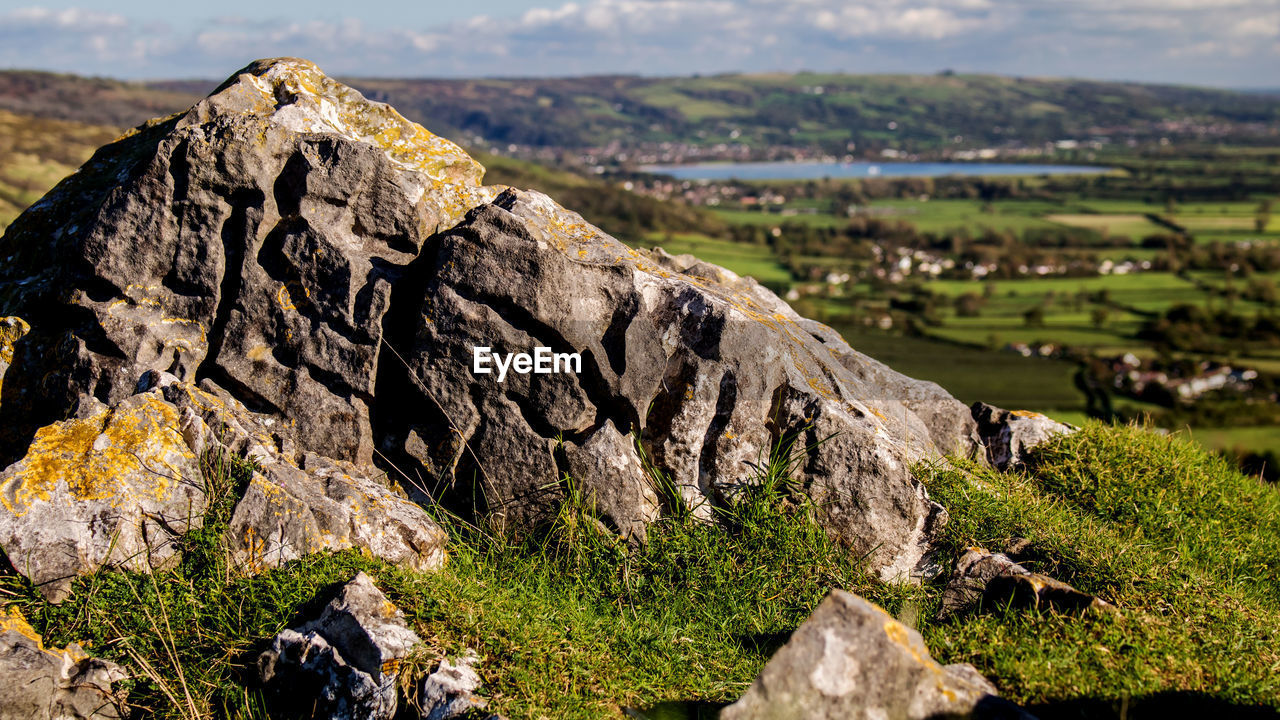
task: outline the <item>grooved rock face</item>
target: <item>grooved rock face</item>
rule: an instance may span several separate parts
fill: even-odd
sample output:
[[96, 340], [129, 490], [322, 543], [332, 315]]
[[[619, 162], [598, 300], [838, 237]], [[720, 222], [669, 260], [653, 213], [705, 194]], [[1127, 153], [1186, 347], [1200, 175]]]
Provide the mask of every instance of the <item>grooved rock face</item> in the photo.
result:
[[[423, 285], [397, 298], [396, 321], [412, 324], [412, 339], [403, 340], [411, 377], [394, 395], [413, 398], [420, 411], [387, 428], [388, 441], [399, 441], [425, 474], [473, 481], [495, 516], [521, 527], [551, 512], [561, 496], [553, 479], [573, 469], [582, 450], [600, 444], [599, 433], [636, 433], [651, 460], [668, 478], [685, 503], [704, 517], [757, 476], [773, 448], [783, 444], [799, 458], [792, 478], [814, 499], [826, 529], [860, 552], [885, 579], [904, 577], [916, 566], [945, 515], [910, 474], [910, 463], [968, 442], [968, 410], [934, 386], [907, 379], [854, 352], [828, 328], [804, 319], [757, 283], [703, 262], [632, 250], [539, 193], [509, 190], [427, 245], [421, 258]], [[527, 352], [538, 346], [581, 355], [580, 374], [473, 374], [474, 346], [489, 346], [495, 354]], [[886, 378], [924, 393], [958, 420], [934, 430], [890, 391]], [[612, 442], [612, 488], [642, 487], [647, 484], [633, 444]], [[624, 508], [616, 502], [600, 503], [605, 518], [625, 533], [656, 507], [638, 490]], [[569, 448], [569, 463], [558, 461], [560, 440]]]
[[[144, 373], [170, 372], [179, 382], [217, 391], [278, 422], [251, 458], [287, 458], [249, 484], [258, 527], [289, 509], [314, 539], [347, 527], [343, 542], [368, 547], [407, 523], [377, 524], [401, 511], [355, 501], [348, 478], [376, 463], [420, 485], [419, 502], [442, 490], [450, 501], [519, 530], [551, 517], [566, 494], [561, 479], [569, 473], [605, 523], [634, 538], [675, 501], [705, 517], [758, 475], [776, 448], [792, 456], [796, 491], [813, 497], [822, 523], [887, 579], [905, 577], [916, 568], [945, 515], [910, 474], [911, 463], [940, 453], [972, 451], [974, 422], [965, 408], [935, 385], [908, 379], [851, 349], [831, 329], [800, 317], [757, 283], [693, 258], [632, 250], [539, 193], [481, 187], [481, 168], [460, 149], [324, 76], [306, 61], [285, 59], [253, 63], [188, 112], [152, 124], [99, 151], [89, 163], [11, 225], [0, 246], [0, 313], [21, 315], [31, 330], [0, 335], [0, 358], [13, 354], [0, 386], [0, 457], [21, 459], [39, 428], [65, 419], [85, 395], [111, 407], [128, 401]], [[475, 347], [502, 354], [547, 351], [578, 358], [572, 372], [474, 374]], [[238, 417], [188, 408], [167, 395], [182, 411], [189, 440]], [[282, 524], [280, 546], [245, 544], [247, 560], [328, 547], [300, 542]], [[411, 563], [431, 555], [430, 532], [384, 551]], [[358, 528], [387, 528], [365, 537]]]
[[16, 220], [0, 243], [0, 304], [36, 327], [15, 355], [18, 392], [8, 394], [0, 410], [0, 425], [9, 429], [10, 454], [39, 426], [65, 415], [84, 391], [112, 404], [128, 396], [143, 371], [168, 371], [183, 379], [212, 377], [256, 408], [310, 421], [298, 427], [299, 440], [336, 458], [368, 463], [373, 452], [368, 413], [391, 281], [416, 255], [428, 236], [455, 223], [467, 209], [493, 196], [478, 185], [484, 169], [454, 145], [327, 77], [308, 61], [285, 59], [251, 64], [190, 111], [147, 126], [101, 150], [79, 171]]

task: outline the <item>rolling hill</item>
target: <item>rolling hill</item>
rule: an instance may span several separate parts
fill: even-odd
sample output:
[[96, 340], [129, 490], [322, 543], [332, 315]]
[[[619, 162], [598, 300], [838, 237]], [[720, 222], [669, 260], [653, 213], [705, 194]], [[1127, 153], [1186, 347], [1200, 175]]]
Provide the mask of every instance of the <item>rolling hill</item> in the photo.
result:
[[[984, 75], [845, 75], [801, 73], [668, 78], [625, 76], [529, 79], [345, 79], [371, 98], [395, 104], [406, 116], [468, 146], [516, 144], [538, 148], [610, 147], [615, 153], [672, 143], [708, 149], [721, 144], [746, 147], [758, 155], [798, 148], [841, 154], [874, 152], [888, 148], [935, 154], [946, 148], [1039, 144], [1070, 138], [1215, 140], [1229, 136], [1234, 143], [1273, 142], [1280, 138], [1280, 98], [1270, 95], [1217, 89], [1080, 80], [1020, 78]], [[196, 80], [137, 83], [24, 71], [0, 72], [0, 108], [31, 115], [123, 126], [182, 109], [214, 87], [215, 81]]]

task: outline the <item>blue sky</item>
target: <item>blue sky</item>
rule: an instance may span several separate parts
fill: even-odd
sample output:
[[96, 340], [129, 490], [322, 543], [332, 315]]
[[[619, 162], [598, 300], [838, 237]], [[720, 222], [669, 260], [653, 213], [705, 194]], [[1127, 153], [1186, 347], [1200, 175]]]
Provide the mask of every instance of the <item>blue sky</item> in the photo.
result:
[[933, 72], [943, 69], [1013, 75], [1066, 76], [1244, 87], [1280, 87], [1280, 0], [715, 0], [615, 0], [446, 2], [385, 0], [328, 4], [314, 0], [221, 0], [202, 2], [141, 0], [34, 2], [0, 0], [0, 67], [41, 69], [129, 78], [222, 78], [256, 57], [303, 55], [333, 74], [393, 76], [498, 76], [628, 73], [652, 75], [766, 71]]

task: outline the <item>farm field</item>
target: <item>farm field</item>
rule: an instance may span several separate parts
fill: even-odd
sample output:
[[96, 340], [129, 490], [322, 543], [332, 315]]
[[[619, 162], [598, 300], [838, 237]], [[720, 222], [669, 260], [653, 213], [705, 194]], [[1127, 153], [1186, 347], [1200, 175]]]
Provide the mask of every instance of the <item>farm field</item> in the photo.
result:
[[652, 234], [648, 235], [644, 243], [633, 243], [634, 246], [659, 247], [674, 255], [691, 254], [702, 260], [727, 268], [740, 275], [751, 276], [761, 283], [773, 286], [786, 285], [792, 281], [788, 271], [780, 265], [768, 246], [747, 245], [694, 233]]

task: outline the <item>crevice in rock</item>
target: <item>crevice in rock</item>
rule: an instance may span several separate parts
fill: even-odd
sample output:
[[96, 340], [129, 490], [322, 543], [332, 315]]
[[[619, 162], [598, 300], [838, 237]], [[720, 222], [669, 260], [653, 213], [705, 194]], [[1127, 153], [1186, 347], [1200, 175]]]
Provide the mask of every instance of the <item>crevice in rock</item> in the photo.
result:
[[606, 354], [610, 367], [617, 378], [621, 378], [626, 371], [626, 333], [636, 315], [639, 305], [637, 295], [629, 293], [618, 300], [618, 304], [611, 317], [610, 323], [600, 342]]
[[737, 397], [737, 388], [736, 377], [731, 369], [722, 374], [719, 384], [715, 412], [704, 434], [699, 455], [699, 468], [698, 477], [699, 487], [705, 497], [710, 498], [716, 497], [709, 480], [714, 474], [714, 464], [718, 449], [718, 442], [723, 435], [730, 421]]
[[229, 199], [233, 211], [222, 226], [220, 234], [224, 253], [224, 268], [219, 290], [218, 305], [207, 336], [209, 343], [208, 353], [197, 369], [195, 377], [197, 382], [207, 378], [228, 390], [249, 408], [258, 412], [280, 413], [280, 409], [230, 375], [218, 362], [225, 339], [226, 328], [239, 299], [243, 280], [246, 247], [261, 223], [265, 197], [261, 191], [254, 188], [234, 191]]

